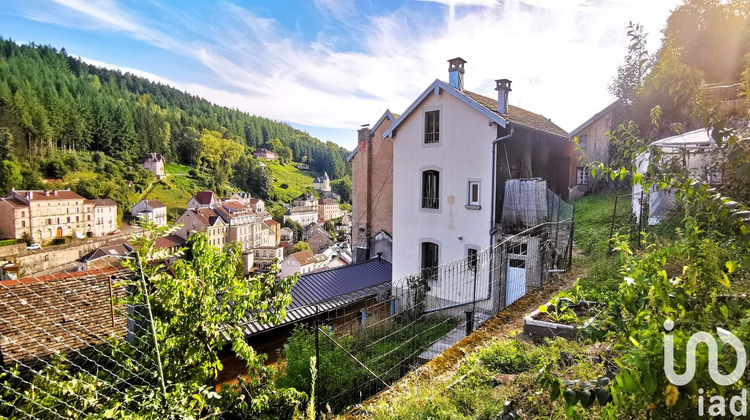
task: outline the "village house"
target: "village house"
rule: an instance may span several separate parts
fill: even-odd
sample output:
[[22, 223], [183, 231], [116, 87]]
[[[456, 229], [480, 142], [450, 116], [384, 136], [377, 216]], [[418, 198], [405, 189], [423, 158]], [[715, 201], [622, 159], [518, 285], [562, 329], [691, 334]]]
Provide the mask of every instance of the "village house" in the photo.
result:
[[166, 179], [166, 175], [164, 167], [165, 161], [162, 155], [157, 153], [149, 153], [142, 159], [142, 165], [145, 169], [149, 170], [155, 174], [158, 180]]
[[[117, 217], [116, 204], [110, 200], [86, 200], [81, 196], [69, 190], [54, 190], [50, 191], [32, 190], [10, 190], [12, 191], [0, 200], [0, 233], [2, 237], [21, 239], [25, 234], [29, 235], [32, 242], [42, 242], [65, 236], [74, 236], [80, 238], [87, 236], [102, 236], [117, 229]], [[96, 211], [95, 203], [100, 203], [100, 211]]]
[[[624, 108], [621, 101], [617, 100], [593, 116], [569, 134], [571, 163], [570, 172], [570, 191], [567, 198], [578, 197], [588, 192], [596, 192], [598, 184], [590, 175], [587, 165], [589, 163], [600, 162], [606, 164], [610, 164], [610, 147], [608, 133], [614, 130], [624, 117]], [[580, 150], [575, 150], [575, 143], [576, 139]]]
[[392, 258], [393, 176], [393, 138], [383, 136], [399, 116], [387, 109], [373, 126], [365, 125], [358, 132], [358, 146], [346, 157], [352, 166], [352, 214], [348, 224], [351, 228], [351, 237], [354, 256], [356, 262], [364, 261], [379, 253], [389, 260]]
[[186, 240], [195, 232], [205, 232], [211, 245], [223, 249], [229, 242], [229, 226], [215, 209], [207, 208], [199, 208], [195, 209], [188, 209], [176, 220], [175, 224], [182, 224], [181, 228], [174, 233]]
[[319, 269], [325, 261], [326, 257], [320, 254], [313, 255], [308, 251], [299, 251], [288, 256], [281, 262], [281, 271], [279, 275], [282, 277], [290, 276], [296, 273], [307, 273]]
[[272, 219], [262, 221], [268, 228], [269, 232], [269, 245], [277, 246], [281, 240], [281, 224]]
[[315, 208], [317, 212], [318, 201], [316, 197], [310, 192], [306, 192], [293, 199], [293, 207], [302, 207]]
[[225, 200], [215, 210], [228, 226], [228, 242], [239, 242], [242, 246], [243, 252], [250, 252], [254, 246], [253, 237], [253, 224], [258, 223], [256, 217], [249, 208], [237, 201], [231, 200]]
[[281, 264], [284, 258], [283, 247], [277, 246], [261, 246], [253, 250], [254, 254], [254, 261], [255, 265], [262, 269], [267, 269], [272, 263], [274, 259], [278, 259], [278, 264]]
[[338, 201], [333, 199], [327, 198], [322, 199], [318, 200], [318, 219], [324, 221], [337, 218], [342, 217], [346, 212], [340, 209]]
[[317, 207], [300, 206], [298, 207], [293, 207], [287, 210], [283, 217], [284, 222], [291, 220], [303, 226], [305, 226], [311, 223], [314, 223], [318, 221], [318, 214]]
[[118, 244], [100, 247], [88, 253], [77, 260], [77, 271], [83, 271], [95, 269], [105, 269], [109, 267], [114, 267], [119, 266], [122, 259], [130, 254], [134, 248], [127, 243]]
[[110, 199], [97, 199], [95, 200], [87, 200], [94, 208], [94, 213], [95, 219], [93, 235], [96, 236], [103, 236], [109, 233], [114, 232], [117, 228], [117, 203]]
[[249, 199], [248, 206], [256, 213], [260, 213], [265, 211], [265, 205], [263, 200], [259, 198]]
[[258, 158], [260, 158], [268, 160], [274, 160], [278, 159], [278, 154], [274, 152], [264, 148], [257, 148], [253, 153], [253, 157]]
[[[383, 134], [381, 141], [393, 141], [393, 195], [393, 246], [392, 252], [394, 280], [415, 274], [447, 262], [475, 255], [503, 236], [499, 223], [503, 212], [506, 181], [510, 179], [540, 179], [555, 195], [568, 196], [570, 159], [565, 153], [569, 143], [567, 133], [548, 118], [508, 104], [511, 80], [501, 79], [495, 81], [496, 98], [491, 98], [464, 89], [465, 60], [456, 58], [449, 61], [449, 84], [436, 79]], [[481, 297], [491, 310], [504, 306], [498, 290], [492, 290], [493, 296], [489, 297], [488, 279], [481, 279]], [[441, 287], [452, 287], [431, 277], [431, 293], [438, 295]]]
[[238, 201], [244, 205], [249, 205], [252, 199], [250, 193], [246, 192], [235, 192], [237, 193], [232, 193], [228, 199]]
[[280, 229], [280, 242], [286, 242], [290, 243], [293, 242], [294, 238], [294, 233], [292, 229], [287, 227], [284, 227]]
[[199, 191], [188, 201], [186, 209], [210, 208], [214, 208], [220, 206], [220, 201], [216, 194], [211, 191]]
[[316, 252], [320, 252], [334, 244], [333, 240], [329, 233], [321, 229], [316, 231], [306, 240], [312, 250]]
[[151, 221], [158, 226], [167, 226], [167, 207], [158, 200], [151, 200], [143, 199], [131, 208], [131, 215], [135, 218], [140, 218]]

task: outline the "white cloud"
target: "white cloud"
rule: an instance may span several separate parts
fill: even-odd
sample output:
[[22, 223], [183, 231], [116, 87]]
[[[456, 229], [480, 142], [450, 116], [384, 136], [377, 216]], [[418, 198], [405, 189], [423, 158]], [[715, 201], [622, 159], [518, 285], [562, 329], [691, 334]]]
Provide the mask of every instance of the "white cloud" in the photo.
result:
[[[91, 20], [167, 50], [174, 51], [199, 61], [223, 84], [221, 89], [201, 83], [164, 80], [153, 74], [140, 74], [184, 89], [217, 103], [275, 119], [313, 126], [352, 129], [352, 139], [359, 124], [375, 121], [387, 107], [399, 113], [435, 78], [447, 79], [447, 59], [460, 56], [467, 60], [466, 88], [493, 97], [494, 79], [507, 78], [514, 80], [510, 103], [543, 114], [569, 131], [612, 101], [606, 88], [626, 50], [625, 27], [630, 20], [643, 23], [651, 34], [650, 47], [656, 50], [660, 30], [677, 0], [655, 2], [651, 0], [611, 0], [603, 3], [586, 0], [506, 0], [497, 7], [494, 0], [429, 0], [451, 6], [440, 14], [425, 15], [408, 4], [386, 14], [368, 17], [369, 26], [349, 29], [361, 51], [338, 51], [335, 36], [323, 33], [313, 42], [304, 42], [288, 28], [282, 28], [272, 19], [260, 18], [244, 8], [228, 3], [221, 3], [214, 16], [193, 16], [188, 9], [174, 12], [177, 22], [154, 29], [145, 20], [121, 10], [111, 1], [56, 0]], [[316, 6], [337, 19], [354, 12], [353, 2], [341, 0], [317, 0]], [[200, 40], [178, 41], [186, 33], [201, 34]], [[491, 6], [462, 8], [458, 6]]]

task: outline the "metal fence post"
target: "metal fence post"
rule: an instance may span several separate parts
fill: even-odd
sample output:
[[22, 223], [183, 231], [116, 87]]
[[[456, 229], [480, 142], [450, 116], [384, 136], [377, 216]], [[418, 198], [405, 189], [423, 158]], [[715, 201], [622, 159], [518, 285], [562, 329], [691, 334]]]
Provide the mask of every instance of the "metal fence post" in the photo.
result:
[[315, 311], [315, 336], [316, 368], [318, 379], [315, 383], [315, 389], [311, 390], [314, 394], [316, 396], [315, 401], [315, 417], [317, 420], [319, 411], [317, 406], [321, 396], [319, 395], [318, 390], [320, 389], [319, 382], [323, 379], [321, 374], [320, 367], [319, 337], [319, 308], [316, 304]]
[[645, 192], [641, 191], [639, 205], [640, 203], [639, 210], [638, 231], [637, 239], [637, 243], [636, 245], [639, 250], [640, 248], [641, 240], [641, 236], [643, 221], [643, 205], [644, 207], [643, 200], [644, 193]]
[[568, 259], [568, 268], [572, 267], [572, 263], [573, 249], [574, 242], [575, 222], [575, 203], [573, 206], [573, 211], [571, 223], [570, 238], [570, 245], [568, 250], [569, 254]]

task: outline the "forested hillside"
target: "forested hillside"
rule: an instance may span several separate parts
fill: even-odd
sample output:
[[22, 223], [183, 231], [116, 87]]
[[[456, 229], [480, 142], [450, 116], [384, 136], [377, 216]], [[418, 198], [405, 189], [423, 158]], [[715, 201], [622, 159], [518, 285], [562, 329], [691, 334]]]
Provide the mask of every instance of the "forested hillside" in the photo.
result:
[[[248, 154], [258, 147], [265, 147], [278, 152], [283, 163], [295, 161], [309, 164], [316, 171], [329, 173], [334, 180], [350, 173], [345, 162], [347, 150], [331, 142], [323, 142], [285, 124], [213, 104], [194, 95], [126, 73], [96, 67], [48, 46], [22, 45], [0, 38], [0, 179], [0, 189], [7, 190], [12, 186], [30, 188], [37, 186], [40, 177], [62, 178], [69, 173], [83, 170], [96, 172], [107, 161], [117, 162], [121, 170], [112, 175], [116, 183], [118, 174], [126, 181], [145, 184], [141, 178], [148, 176], [136, 168], [145, 152], [162, 153], [167, 160], [195, 167], [215, 186], [225, 185], [229, 181], [237, 187], [262, 195], [269, 195], [267, 175]], [[99, 191], [98, 195], [111, 196], [116, 194]]]

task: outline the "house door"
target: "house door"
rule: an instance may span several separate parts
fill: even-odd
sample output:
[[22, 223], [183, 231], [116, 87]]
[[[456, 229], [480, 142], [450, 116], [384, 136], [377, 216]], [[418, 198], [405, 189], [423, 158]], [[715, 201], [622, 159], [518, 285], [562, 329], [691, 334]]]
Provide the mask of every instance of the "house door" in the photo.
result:
[[505, 305], [508, 306], [526, 294], [526, 261], [519, 259], [509, 259], [507, 263], [506, 280], [506, 300]]
[[58, 227], [56, 232], [56, 236], [57, 238], [61, 238], [63, 235], [63, 231], [62, 227]]

